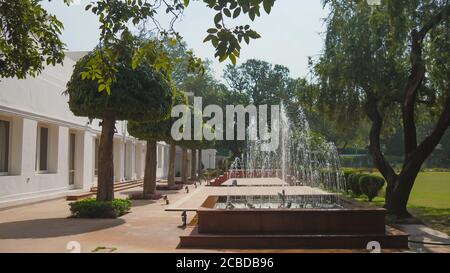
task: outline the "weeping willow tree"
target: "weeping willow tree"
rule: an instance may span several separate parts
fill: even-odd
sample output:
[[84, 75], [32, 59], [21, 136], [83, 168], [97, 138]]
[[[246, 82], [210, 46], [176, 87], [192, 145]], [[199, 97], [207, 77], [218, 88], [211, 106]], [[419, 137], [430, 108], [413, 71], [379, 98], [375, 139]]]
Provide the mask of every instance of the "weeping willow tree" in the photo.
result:
[[[422, 165], [433, 151], [450, 125], [450, 36], [448, 30], [450, 26], [450, 1], [446, 0], [433, 1], [429, 0], [383, 0], [379, 6], [368, 6], [367, 1], [343, 0], [323, 0], [324, 4], [330, 8], [330, 13], [326, 21], [327, 27], [324, 53], [314, 67], [321, 85], [320, 102], [324, 104], [333, 118], [342, 122], [364, 122], [368, 118], [371, 124], [368, 148], [376, 167], [387, 181], [386, 198], [385, 206], [390, 214], [400, 218], [410, 217], [407, 207], [409, 196]], [[383, 154], [381, 144], [381, 136], [393, 129], [403, 130], [404, 156], [403, 165], [398, 173]], [[433, 117], [434, 128], [428, 132], [422, 139], [418, 138], [416, 126], [427, 113]]]
[[85, 67], [96, 55], [96, 50], [88, 54], [77, 62], [65, 92], [69, 97], [69, 106], [72, 112], [77, 116], [87, 117], [91, 119], [97, 118], [101, 120], [102, 131], [99, 148], [98, 185], [97, 201], [110, 201], [114, 198], [113, 181], [114, 174], [113, 159], [113, 140], [116, 121], [121, 120], [149, 120], [156, 121], [167, 117], [170, 113], [173, 94], [169, 83], [163, 74], [156, 71], [148, 65], [144, 65], [133, 68], [132, 63], [134, 53], [143, 42], [125, 31], [119, 40], [110, 48], [114, 51], [120, 53], [114, 63], [109, 64], [114, 68], [116, 81], [111, 86], [110, 94], [98, 91], [97, 81], [84, 79]]

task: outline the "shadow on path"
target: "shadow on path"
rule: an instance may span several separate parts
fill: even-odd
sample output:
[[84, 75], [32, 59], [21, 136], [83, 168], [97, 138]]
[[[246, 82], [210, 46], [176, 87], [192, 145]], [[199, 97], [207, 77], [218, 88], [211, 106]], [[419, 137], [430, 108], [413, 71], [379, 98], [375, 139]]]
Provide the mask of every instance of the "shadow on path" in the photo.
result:
[[65, 236], [81, 234], [105, 229], [121, 225], [125, 223], [125, 220], [121, 219], [85, 219], [63, 218], [49, 218], [47, 219], [36, 219], [12, 222], [0, 223], [0, 239], [14, 239], [37, 238], [47, 238]]

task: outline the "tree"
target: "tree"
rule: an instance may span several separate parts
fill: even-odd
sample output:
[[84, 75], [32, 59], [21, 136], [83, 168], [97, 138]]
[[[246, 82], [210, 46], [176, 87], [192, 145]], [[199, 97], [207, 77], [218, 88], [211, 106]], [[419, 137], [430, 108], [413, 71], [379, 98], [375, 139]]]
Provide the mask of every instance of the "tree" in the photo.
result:
[[326, 105], [320, 103], [321, 97], [320, 85], [314, 82], [313, 80], [309, 81], [306, 79], [300, 78], [295, 81], [294, 92], [290, 94], [290, 98], [285, 105], [291, 120], [297, 126], [302, 125], [301, 116], [298, 109], [304, 109], [304, 115], [308, 121], [311, 130], [321, 134], [325, 137], [327, 141], [333, 142], [339, 148], [345, 149], [350, 146], [354, 147], [356, 146], [360, 147], [366, 145], [366, 137], [369, 130], [368, 126], [364, 121], [360, 123], [354, 122], [346, 122], [350, 119], [350, 115], [342, 119], [343, 116], [332, 116], [326, 114], [329, 110]]
[[62, 24], [55, 16], [50, 14], [43, 8], [37, 0], [24, 0], [4, 1], [0, 1], [0, 14], [1, 18], [0, 23], [1, 32], [0, 45], [0, 77], [7, 78], [16, 77], [19, 79], [23, 79], [30, 75], [34, 77], [42, 71], [44, 67], [43, 61], [47, 65], [55, 65], [63, 62], [65, 45], [59, 37], [63, 28]]
[[[143, 190], [143, 199], [156, 193], [156, 173], [157, 165], [156, 152], [157, 154], [156, 143], [159, 141], [163, 141], [170, 143], [169, 160], [169, 187], [174, 186], [173, 172], [175, 157], [175, 144], [170, 134], [171, 130], [172, 118], [169, 117], [160, 121], [153, 121], [137, 119], [128, 121], [128, 132], [133, 136], [147, 141], [147, 146], [145, 164], [145, 168]], [[174, 87], [175, 92], [173, 97], [172, 106], [187, 104], [187, 98], [184, 92], [175, 88]]]
[[99, 149], [99, 165], [97, 201], [110, 201], [114, 198], [113, 185], [113, 138], [115, 131], [115, 124], [117, 120], [160, 120], [168, 116], [170, 112], [173, 94], [172, 88], [164, 75], [147, 66], [140, 66], [135, 69], [131, 66], [133, 53], [142, 42], [127, 32], [123, 32], [121, 40], [110, 48], [120, 53], [117, 62], [113, 64], [117, 74], [117, 82], [113, 85], [110, 96], [104, 92], [98, 92], [96, 82], [83, 79], [83, 72], [87, 63], [96, 55], [95, 50], [76, 63], [72, 77], [68, 83], [66, 92], [69, 96], [69, 105], [71, 110], [75, 115], [101, 119], [102, 132]]
[[228, 65], [224, 72], [224, 77], [230, 87], [237, 92], [245, 94], [253, 104], [257, 106], [265, 104], [271, 105], [276, 104], [277, 106], [280, 102], [289, 98], [288, 94], [288, 89], [291, 79], [289, 76], [289, 69], [281, 65], [273, 65], [264, 61], [251, 59], [237, 67]]
[[[327, 20], [327, 31], [325, 43], [325, 51], [315, 68], [320, 79], [321, 89], [321, 102], [329, 106], [333, 115], [347, 115], [349, 122], [361, 122], [365, 114], [371, 122], [369, 150], [375, 165], [387, 181], [386, 198], [385, 206], [389, 213], [398, 217], [410, 217], [407, 207], [409, 196], [422, 165], [438, 144], [450, 124], [450, 85], [449, 81], [450, 41], [448, 30], [450, 23], [450, 1], [384, 1], [381, 6], [372, 8], [364, 1], [325, 0], [325, 4], [329, 5], [331, 12]], [[381, 135], [398, 124], [402, 124], [404, 151], [404, 161], [401, 171], [397, 173], [387, 160], [381, 148]], [[424, 109], [434, 115], [434, 127], [421, 140], [417, 137], [417, 122], [424, 113]]]

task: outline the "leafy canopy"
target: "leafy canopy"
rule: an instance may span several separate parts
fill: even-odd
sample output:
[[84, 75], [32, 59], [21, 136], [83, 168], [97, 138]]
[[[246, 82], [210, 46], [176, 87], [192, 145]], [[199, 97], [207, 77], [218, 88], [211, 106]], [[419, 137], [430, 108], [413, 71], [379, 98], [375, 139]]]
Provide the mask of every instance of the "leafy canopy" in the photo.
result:
[[19, 79], [23, 79], [30, 75], [34, 77], [40, 73], [44, 67], [44, 63], [48, 65], [53, 65], [63, 62], [65, 45], [59, 38], [63, 27], [62, 23], [53, 15], [49, 14], [40, 4], [38, 0], [2, 0], [0, 3], [0, 14], [1, 18], [0, 23], [1, 34], [0, 43], [0, 77], [7, 78], [16, 77]]
[[164, 74], [147, 65], [141, 65], [135, 68], [132, 67], [132, 60], [135, 50], [141, 46], [141, 44], [147, 42], [133, 36], [127, 32], [121, 34], [121, 40], [111, 46], [112, 50], [117, 53], [117, 58], [115, 63], [111, 64], [115, 72], [116, 82], [112, 87], [110, 96], [105, 92], [98, 92], [97, 85], [95, 81], [83, 79], [86, 65], [98, 56], [97, 49], [87, 55], [76, 63], [72, 78], [68, 83], [66, 92], [69, 96], [69, 104], [70, 108], [75, 115], [82, 116], [86, 116], [90, 118], [101, 118], [104, 111], [109, 110], [115, 112], [117, 120], [160, 120], [166, 118], [170, 113], [173, 95], [173, 89]]
[[[325, 0], [324, 4], [330, 8], [330, 14], [326, 20], [327, 28], [324, 53], [316, 63], [314, 68], [320, 84], [320, 102], [332, 117], [342, 123], [354, 123], [365, 122], [365, 104], [369, 96], [373, 96], [378, 101], [378, 109], [384, 120], [384, 134], [392, 134], [399, 126], [404, 94], [411, 72], [411, 51], [411, 32], [417, 32], [431, 20], [434, 14], [449, 7], [450, 1], [446, 0], [439, 1], [425, 0], [408, 1], [404, 0], [384, 0], [380, 6], [371, 7], [365, 1]], [[428, 38], [423, 41], [423, 60], [427, 73], [418, 91], [416, 109], [416, 120], [421, 121], [428, 111], [433, 115], [438, 114], [442, 108], [444, 99], [449, 95], [450, 55], [449, 56], [450, 40], [448, 29], [450, 23], [448, 19], [430, 31]]]

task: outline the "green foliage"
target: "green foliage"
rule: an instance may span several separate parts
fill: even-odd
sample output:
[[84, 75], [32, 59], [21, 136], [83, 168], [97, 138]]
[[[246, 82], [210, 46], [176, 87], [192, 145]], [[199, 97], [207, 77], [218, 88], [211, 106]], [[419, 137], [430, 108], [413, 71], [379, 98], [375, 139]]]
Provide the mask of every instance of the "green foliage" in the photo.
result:
[[72, 217], [77, 218], [116, 218], [128, 213], [131, 207], [131, 201], [122, 199], [116, 199], [112, 201], [98, 201], [92, 198], [84, 199], [80, 201], [74, 202], [69, 204], [72, 215]]
[[351, 194], [354, 196], [358, 196], [362, 195], [362, 192], [360, 187], [359, 180], [360, 178], [367, 175], [368, 174], [356, 173], [351, 173], [353, 174], [349, 174], [347, 181], [347, 188], [351, 190]]
[[239, 58], [241, 48], [240, 44], [243, 40], [248, 44], [250, 43], [250, 39], [257, 39], [261, 37], [257, 32], [251, 29], [249, 25], [240, 25], [233, 28], [228, 28], [226, 22], [227, 19], [234, 19], [238, 17], [242, 14], [247, 14], [250, 19], [254, 21], [255, 17], [261, 15], [260, 9], [263, 8], [266, 13], [269, 14], [276, 0], [254, 0], [250, 1], [238, 0], [203, 0], [207, 5], [209, 7], [217, 11], [214, 17], [214, 23], [215, 27], [209, 28], [207, 31], [208, 34], [203, 42], [210, 42], [216, 50], [215, 55], [221, 62], [229, 58], [233, 65], [237, 64], [235, 59]]
[[347, 191], [351, 189], [351, 194], [356, 197], [357, 197], [363, 194], [367, 196], [371, 202], [379, 193], [384, 186], [385, 181], [382, 177], [375, 175], [367, 173], [365, 169], [344, 168], [343, 170]]
[[[140, 120], [129, 120], [127, 127], [128, 132], [133, 136], [145, 140], [164, 141], [169, 143], [173, 142], [171, 135], [171, 128], [174, 118], [168, 117], [163, 120], [148, 120], [144, 121]], [[184, 92], [173, 87], [174, 93], [172, 104], [172, 106], [181, 105], [187, 104], [187, 98]]]
[[[374, 96], [378, 103], [378, 109], [383, 119], [382, 135], [388, 137], [398, 132], [401, 122], [398, 118], [401, 114], [405, 89], [411, 72], [411, 32], [419, 31], [438, 13], [447, 10], [447, 19], [433, 28], [429, 33], [430, 39], [424, 39], [423, 61], [428, 74], [419, 88], [417, 99], [417, 123], [427, 120], [433, 123], [443, 106], [443, 101], [448, 96], [449, 84], [448, 80], [449, 70], [448, 64], [450, 60], [449, 36], [444, 34], [444, 28], [447, 34], [449, 25], [448, 14], [450, 7], [449, 1], [404, 1], [386, 0], [378, 7], [370, 7], [366, 1], [324, 0], [324, 4], [331, 10], [326, 20], [327, 28], [324, 53], [314, 65], [314, 71], [318, 77], [320, 85], [319, 104], [328, 115], [344, 128], [349, 124], [361, 129], [366, 123], [365, 105], [368, 95]], [[399, 149], [403, 145], [397, 145], [398, 152], [404, 152]]]
[[1, 32], [0, 45], [0, 77], [6, 78], [15, 77], [21, 79], [26, 78], [27, 75], [36, 76], [41, 72], [44, 67], [43, 62], [48, 65], [53, 65], [63, 62], [65, 45], [59, 37], [63, 28], [62, 23], [53, 15], [44, 10], [38, 1], [34, 0], [8, 0], [0, 2], [0, 14], [1, 18], [0, 23]]
[[[166, 40], [173, 44], [181, 41], [181, 36], [174, 30], [174, 25], [191, 1], [185, 0], [173, 0], [169, 1], [159, 0], [150, 3], [146, 1], [135, 0], [119, 1], [102, 0], [89, 3], [85, 8], [98, 16], [100, 25], [100, 47], [108, 53], [103, 54], [103, 58], [98, 58], [90, 65], [94, 65], [100, 80], [98, 87], [98, 91], [109, 90], [116, 80], [114, 76], [115, 72], [106, 64], [113, 63], [119, 53], [110, 50], [110, 45], [114, 43], [118, 34], [128, 30], [130, 23], [136, 27], [140, 24], [145, 31], [148, 23], [152, 22], [160, 43]], [[215, 28], [208, 29], [208, 35], [204, 41], [211, 41], [216, 51], [215, 56], [221, 61], [229, 58], [234, 65], [240, 53], [242, 38], [248, 44], [251, 39], [256, 39], [261, 36], [249, 26], [237, 26], [233, 29], [228, 29], [225, 25], [224, 17], [230, 17], [233, 10], [233, 18], [239, 17], [239, 13], [248, 14], [252, 21], [260, 14], [260, 6], [262, 5], [266, 13], [270, 13], [275, 0], [258, 0], [252, 1], [230, 0], [204, 0], [208, 7], [218, 12], [214, 17]], [[148, 44], [137, 50], [133, 63], [135, 67], [140, 63], [142, 57], [151, 60], [151, 65], [158, 71], [162, 68], [169, 76], [173, 67], [172, 61], [161, 50], [157, 50], [158, 54], [154, 54], [155, 44]], [[200, 59], [194, 56], [193, 52], [188, 50], [189, 59], [187, 63], [189, 71], [201, 71], [203, 67]], [[156, 16], [161, 9], [165, 9], [166, 14], [172, 15], [168, 28], [163, 28]], [[88, 79], [92, 79], [92, 68], [87, 68]]]
[[86, 116], [90, 118], [102, 118], [102, 115], [105, 110], [112, 110], [115, 114], [117, 120], [152, 120], [156, 121], [166, 118], [170, 113], [172, 103], [173, 91], [165, 75], [148, 66], [140, 66], [135, 69], [132, 68], [132, 58], [134, 49], [140, 41], [137, 39], [124, 33], [121, 40], [114, 45], [115, 50], [121, 53], [116, 62], [111, 64], [116, 72], [114, 76], [117, 79], [111, 90], [111, 96], [104, 92], [98, 92], [96, 81], [83, 79], [84, 75], [84, 70], [88, 63], [99, 56], [98, 49], [90, 53], [78, 61], [74, 69], [73, 75], [68, 83], [66, 92], [69, 96], [69, 105], [72, 112], [78, 116]]
[[[98, 57], [94, 58], [87, 64], [85, 74], [85, 79], [98, 80], [98, 91], [106, 90], [108, 95], [112, 85], [117, 81], [115, 76], [117, 71], [110, 64], [115, 62], [122, 52], [111, 49], [117, 41], [117, 36], [121, 33], [128, 32], [130, 23], [136, 27], [147, 22], [154, 22], [158, 31], [157, 35], [164, 37], [162, 40], [148, 40], [141, 44], [139, 48], [135, 50], [133, 57], [132, 65], [133, 69], [143, 64], [152, 66], [156, 71], [165, 73], [170, 78], [174, 64], [163, 49], [162, 41], [166, 38], [175, 44], [181, 37], [173, 29], [173, 25], [184, 9], [184, 4], [188, 4], [190, 1], [183, 1], [183, 4], [180, 0], [164, 1], [159, 0], [154, 3], [138, 0], [117, 1], [102, 0], [89, 3], [85, 8], [98, 16], [100, 25], [100, 45]], [[155, 17], [158, 9], [166, 6], [166, 13], [173, 13], [174, 19], [170, 22], [170, 31], [160, 29], [160, 25]], [[189, 65], [189, 69], [193, 70], [197, 69], [201, 70], [201, 64], [200, 59], [195, 57], [191, 51]]]
[[114, 43], [116, 38], [116, 34], [128, 30], [127, 24], [131, 21], [134, 26], [138, 25], [141, 21], [146, 19], [155, 15], [156, 11], [152, 5], [146, 1], [121, 1], [99, 0], [86, 5], [85, 10], [89, 10], [94, 14], [98, 16], [100, 25], [100, 40], [107, 48], [110, 43]]
[[360, 172], [356, 169], [348, 168], [344, 168], [343, 171], [344, 180], [346, 188], [347, 194], [350, 189], [351, 189], [350, 180], [350, 175]]
[[266, 104], [269, 105], [276, 105], [283, 101], [287, 101], [293, 90], [289, 88], [292, 80], [289, 75], [289, 69], [281, 65], [273, 65], [265, 61], [253, 59], [251, 59], [237, 67], [228, 65], [224, 72], [224, 78], [232, 89], [238, 92], [245, 94], [250, 102], [257, 106]]
[[327, 19], [327, 33], [325, 43], [325, 51], [314, 68], [319, 78], [321, 86], [320, 104], [324, 105], [323, 109], [328, 111], [329, 115], [343, 124], [349, 123], [358, 124], [364, 121], [364, 104], [367, 92], [376, 94], [385, 101], [380, 108], [393, 110], [392, 106], [398, 102], [398, 93], [403, 89], [404, 83], [407, 78], [407, 59], [404, 53], [406, 49], [405, 37], [391, 37], [394, 26], [390, 25], [390, 19], [386, 12], [387, 7], [385, 5], [373, 11], [365, 1], [352, 2], [346, 1], [324, 1], [332, 11]]
[[383, 187], [385, 183], [384, 179], [378, 176], [370, 175], [364, 175], [359, 178], [359, 184], [361, 192], [368, 197], [368, 200], [371, 201], [375, 198]]
[[190, 50], [185, 42], [180, 40], [174, 42], [170, 39], [166, 39], [160, 44], [164, 45], [164, 50], [169, 58], [173, 64], [170, 69], [171, 79], [174, 85], [178, 88], [182, 90], [197, 91], [194, 89], [186, 87], [186, 82], [194, 78], [207, 78], [204, 73], [210, 73], [210, 68], [200, 58], [195, 57], [192, 50]]

